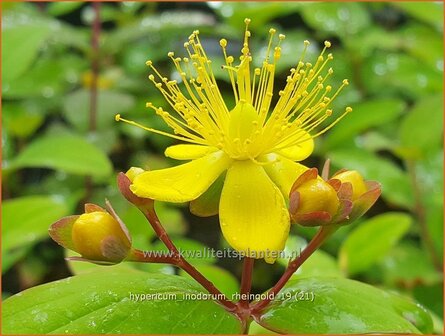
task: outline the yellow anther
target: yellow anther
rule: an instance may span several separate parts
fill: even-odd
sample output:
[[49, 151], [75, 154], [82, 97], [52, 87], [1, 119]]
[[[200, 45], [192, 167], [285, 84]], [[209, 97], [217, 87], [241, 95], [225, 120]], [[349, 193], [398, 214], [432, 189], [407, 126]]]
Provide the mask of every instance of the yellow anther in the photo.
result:
[[115, 121], [120, 121], [121, 117], [121, 115], [120, 114], [116, 114], [115, 117]]
[[325, 41], [324, 44], [326, 48], [330, 48], [331, 46], [331, 42], [327, 41]]
[[279, 38], [280, 40], [284, 40], [286, 36], [283, 34], [279, 34]]
[[150, 60], [146, 61], [145, 65], [146, 64], [148, 66], [152, 66], [152, 62], [153, 61]]
[[152, 74], [150, 74], [148, 78], [150, 79], [148, 80], [154, 81], [154, 75]]
[[276, 33], [276, 29], [272, 28], [270, 28], [269, 31], [270, 34], [275, 34]]
[[250, 24], [251, 20], [250, 18], [246, 18], [245, 17], [244, 22], [246, 25]]
[[168, 54], [168, 57], [173, 57], [174, 56], [174, 52], [170, 52], [172, 51], [168, 52], [167, 56]]
[[348, 79], [345, 79], [341, 82], [345, 85], [349, 85], [349, 83]]
[[225, 48], [227, 45], [227, 40], [225, 39], [221, 39], [219, 42], [221, 47]]
[[346, 112], [349, 113], [353, 111], [354, 110], [350, 107], [346, 107]]
[[304, 43], [305, 46], [309, 46], [310, 44], [311, 43], [307, 40], [305, 40]]

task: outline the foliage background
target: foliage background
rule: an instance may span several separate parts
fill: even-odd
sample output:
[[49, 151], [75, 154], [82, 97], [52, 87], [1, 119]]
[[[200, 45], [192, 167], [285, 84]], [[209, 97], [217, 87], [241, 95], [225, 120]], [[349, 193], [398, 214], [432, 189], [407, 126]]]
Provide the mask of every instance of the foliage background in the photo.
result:
[[[334, 104], [339, 112], [348, 104], [355, 110], [322, 139], [317, 140], [315, 155], [304, 163], [320, 168], [326, 158], [331, 158], [334, 168], [358, 169], [367, 179], [376, 179], [384, 185], [382, 198], [364, 220], [341, 230], [305, 264], [296, 276], [318, 274], [349, 277], [412, 296], [434, 314], [436, 330], [442, 330], [443, 301], [443, 5], [434, 2], [354, 3], [299, 3], [295, 2], [231, 3], [102, 3], [101, 8], [102, 30], [100, 40], [98, 109], [96, 125], [91, 123], [90, 96], [92, 77], [91, 24], [94, 16], [90, 3], [2, 3], [2, 258], [3, 298], [29, 287], [75, 274], [103, 270], [100, 266], [66, 263], [63, 258], [67, 253], [48, 238], [47, 226], [62, 216], [80, 212], [86, 200], [102, 205], [105, 197], [111, 201], [131, 230], [136, 247], [148, 249], [162, 248], [137, 212], [119, 195], [115, 183], [115, 174], [132, 166], [155, 169], [170, 166], [173, 162], [163, 156], [163, 149], [173, 141], [114, 121], [114, 114], [121, 113], [127, 118], [163, 129], [162, 121], [145, 108], [146, 100], [163, 107], [163, 99], [148, 80], [145, 60], [150, 59], [167, 74], [174, 70], [166, 55], [170, 49], [182, 55], [182, 44], [192, 30], [199, 28], [207, 51], [215, 65], [224, 63], [217, 43], [221, 37], [227, 38], [233, 47], [230, 53], [237, 55], [240, 48], [244, 18], [250, 16], [254, 57], [261, 57], [269, 27], [273, 26], [286, 35], [277, 76], [283, 84], [288, 70], [298, 59], [305, 39], [312, 41], [307, 60], [317, 55], [324, 39], [331, 40], [335, 82], [348, 77], [351, 84]], [[226, 246], [220, 234], [217, 218], [202, 219], [190, 215], [186, 205], [159, 204], [159, 213], [168, 230], [182, 249], [220, 248]], [[241, 269], [238, 260], [192, 259], [200, 269], [228, 294], [236, 292]], [[254, 278], [254, 290], [259, 293], [270, 287], [283, 271], [286, 261], [281, 261], [272, 266], [257, 261]], [[288, 249], [300, 248], [315, 232], [311, 230], [293, 227]], [[169, 266], [124, 264], [112, 268], [142, 267], [149, 272], [176, 272]], [[218, 67], [215, 74], [222, 83], [228, 79]], [[230, 101], [229, 85], [223, 87]]]

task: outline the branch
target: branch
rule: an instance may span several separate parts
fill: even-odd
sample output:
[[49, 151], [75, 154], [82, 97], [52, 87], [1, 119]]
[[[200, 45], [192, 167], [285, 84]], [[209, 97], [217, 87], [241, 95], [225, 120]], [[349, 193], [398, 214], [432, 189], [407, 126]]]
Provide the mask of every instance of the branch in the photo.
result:
[[253, 306], [251, 310], [253, 316], [254, 315], [259, 314], [276, 296], [279, 292], [285, 285], [291, 277], [296, 270], [320, 247], [325, 240], [329, 237], [337, 230], [338, 226], [333, 225], [331, 226], [322, 226], [313, 238], [302, 252], [293, 260], [289, 263], [287, 268], [282, 276], [278, 281], [267, 293], [266, 298], [262, 300]]

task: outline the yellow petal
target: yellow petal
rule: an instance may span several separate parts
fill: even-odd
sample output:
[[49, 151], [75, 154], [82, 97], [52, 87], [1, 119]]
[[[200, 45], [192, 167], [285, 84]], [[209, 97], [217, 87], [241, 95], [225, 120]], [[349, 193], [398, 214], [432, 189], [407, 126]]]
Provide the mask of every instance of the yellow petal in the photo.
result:
[[266, 159], [273, 163], [263, 166], [269, 176], [272, 180], [280, 189], [286, 199], [288, 199], [291, 188], [293, 184], [301, 174], [305, 172], [308, 168], [301, 164], [292, 161], [282, 156], [275, 154], [269, 154]]
[[309, 139], [297, 145], [292, 146], [278, 151], [279, 154], [293, 161], [301, 161], [305, 159], [311, 155], [314, 149], [314, 142], [312, 138], [307, 138]]
[[275, 186], [262, 167], [250, 161], [234, 161], [228, 170], [220, 201], [220, 221], [223, 234], [228, 243], [236, 250], [255, 258], [265, 258], [266, 262], [273, 262], [283, 248], [289, 232], [290, 221], [284, 198], [279, 189]]
[[180, 160], [191, 160], [200, 158], [206, 155], [217, 151], [218, 149], [215, 147], [199, 145], [187, 144], [181, 144], [179, 145], [175, 145], [168, 147], [165, 151], [165, 156], [175, 159]]
[[229, 165], [231, 160], [222, 150], [184, 164], [170, 168], [152, 171], [148, 171], [136, 176], [130, 188], [137, 196], [147, 198], [163, 201], [179, 203], [193, 200], [202, 195], [218, 177]]

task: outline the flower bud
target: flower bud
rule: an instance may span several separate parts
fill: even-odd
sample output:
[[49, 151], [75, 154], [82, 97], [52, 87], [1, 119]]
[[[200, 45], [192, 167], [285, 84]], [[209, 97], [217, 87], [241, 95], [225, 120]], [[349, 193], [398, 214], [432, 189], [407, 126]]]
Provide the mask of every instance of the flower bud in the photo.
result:
[[351, 183], [352, 187], [352, 200], [354, 201], [357, 199], [368, 190], [368, 189], [363, 179], [363, 178], [357, 171], [353, 170], [347, 171], [349, 170], [345, 170], [340, 172], [333, 176], [333, 179], [337, 179], [338, 180], [342, 183], [347, 183], [347, 182]]
[[364, 180], [360, 173], [354, 170], [350, 171], [346, 170], [341, 170], [335, 174], [331, 179], [332, 183], [340, 182], [343, 190], [350, 189], [350, 197], [352, 201], [352, 208], [347, 220], [345, 220], [343, 224], [351, 223], [366, 213], [378, 199], [381, 193], [381, 186], [378, 182], [372, 181], [364, 181]]
[[126, 257], [131, 247], [131, 243], [119, 224], [116, 219], [112, 217], [108, 212], [94, 212], [82, 214], [74, 223], [72, 229], [72, 240], [76, 251], [86, 258], [92, 260], [99, 260], [115, 262], [120, 262]]
[[296, 181], [292, 187], [290, 193], [290, 214], [293, 221], [305, 226], [329, 225], [337, 215], [341, 207], [341, 203], [336, 190], [330, 184], [319, 177], [318, 172], [316, 168], [312, 168], [301, 175]]
[[85, 204], [85, 213], [79, 216], [71, 216], [63, 218], [51, 225], [49, 232], [52, 239], [65, 248], [70, 249], [80, 254], [82, 257], [72, 257], [68, 259], [88, 261], [100, 264], [115, 264], [120, 262], [126, 258], [131, 250], [131, 238], [127, 229], [123, 222], [119, 219], [109, 203], [107, 203], [109, 212], [99, 206], [92, 204]]

